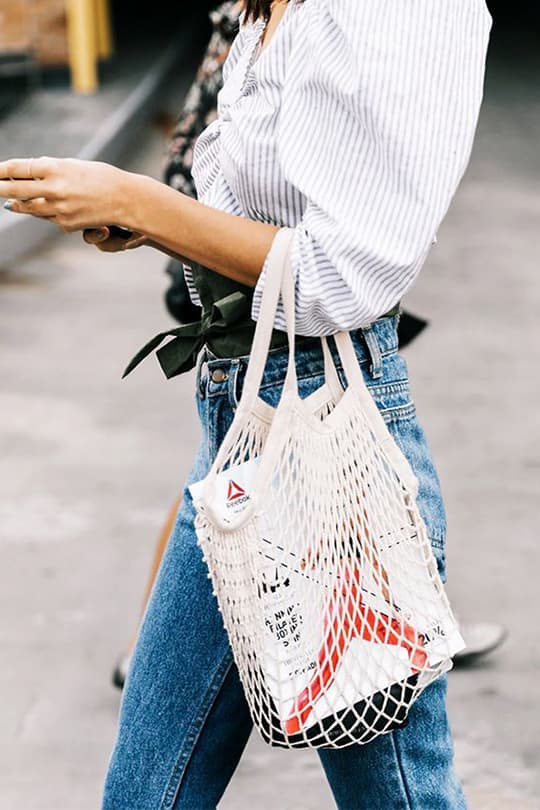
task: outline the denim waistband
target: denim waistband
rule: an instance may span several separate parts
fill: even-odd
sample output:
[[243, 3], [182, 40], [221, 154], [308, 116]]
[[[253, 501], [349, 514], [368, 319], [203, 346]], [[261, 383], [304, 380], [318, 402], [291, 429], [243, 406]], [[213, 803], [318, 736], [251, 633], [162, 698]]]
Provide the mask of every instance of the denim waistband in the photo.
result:
[[[351, 337], [359, 363], [368, 365], [371, 376], [376, 379], [383, 375], [382, 358], [398, 351], [398, 342], [397, 329], [400, 315], [382, 318], [367, 327], [352, 331]], [[228, 376], [231, 368], [243, 369], [247, 368], [250, 354], [232, 358], [217, 358], [206, 344], [199, 354], [196, 367], [197, 381], [197, 390], [200, 390], [201, 382], [206, 374], [221, 369]], [[321, 342], [319, 336], [303, 342], [296, 347], [296, 366], [299, 377], [318, 373], [322, 369], [323, 360]], [[288, 359], [288, 346], [269, 350], [268, 358], [261, 383], [262, 386], [281, 382], [285, 377]], [[342, 366], [332, 340], [330, 346], [337, 367]]]

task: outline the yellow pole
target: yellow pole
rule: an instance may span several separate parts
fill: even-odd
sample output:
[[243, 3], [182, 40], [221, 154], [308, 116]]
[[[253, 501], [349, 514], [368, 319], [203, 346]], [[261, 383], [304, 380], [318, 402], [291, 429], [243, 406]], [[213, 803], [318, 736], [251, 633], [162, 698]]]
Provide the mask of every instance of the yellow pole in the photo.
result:
[[92, 93], [96, 91], [98, 86], [97, 61], [97, 41], [96, 10], [94, 0], [66, 0], [66, 6], [68, 26], [68, 43], [72, 90], [78, 93]]
[[97, 36], [97, 49], [99, 58], [107, 59], [111, 57], [113, 52], [113, 40], [109, 0], [96, 0]]

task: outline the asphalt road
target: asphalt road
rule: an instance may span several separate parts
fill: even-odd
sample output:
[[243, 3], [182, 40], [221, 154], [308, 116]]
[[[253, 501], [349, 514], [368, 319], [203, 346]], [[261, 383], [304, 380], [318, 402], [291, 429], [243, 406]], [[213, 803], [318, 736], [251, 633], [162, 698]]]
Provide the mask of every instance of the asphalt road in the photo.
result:
[[[167, 508], [182, 484], [198, 440], [191, 375], [167, 383], [152, 360], [124, 383], [119, 380], [124, 363], [146, 338], [170, 322], [160, 302], [165, 283], [162, 259], [146, 250], [108, 258], [82, 245], [79, 238], [63, 236], [37, 254], [0, 273], [0, 514], [2, 563], [0, 569], [0, 629], [3, 663], [0, 669], [0, 807], [4, 810], [96, 810], [113, 737], [119, 697], [109, 684], [111, 665], [134, 629], [153, 544]], [[539, 807], [539, 652], [537, 619], [539, 440], [538, 312], [540, 308], [537, 235], [540, 218], [540, 103], [537, 65], [492, 59], [487, 96], [471, 167], [439, 235], [439, 242], [406, 305], [431, 319], [433, 325], [408, 353], [415, 398], [441, 471], [449, 516], [449, 589], [460, 615], [467, 620], [488, 618], [506, 623], [511, 633], [504, 647], [479, 667], [451, 674], [450, 711], [455, 734], [457, 762], [473, 810], [524, 810]], [[314, 754], [272, 752], [254, 737], [222, 804], [223, 810], [329, 810], [333, 805]], [[147, 133], [125, 164], [158, 176], [163, 142], [157, 132]]]

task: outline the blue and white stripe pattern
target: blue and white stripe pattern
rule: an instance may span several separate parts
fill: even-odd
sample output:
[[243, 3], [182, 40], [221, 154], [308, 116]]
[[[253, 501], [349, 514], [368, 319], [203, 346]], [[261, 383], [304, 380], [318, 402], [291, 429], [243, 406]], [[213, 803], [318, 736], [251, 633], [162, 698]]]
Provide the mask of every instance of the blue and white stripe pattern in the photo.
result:
[[[200, 201], [239, 216], [296, 228], [292, 254], [296, 288], [296, 333], [317, 336], [367, 325], [397, 303], [412, 284], [425, 261], [437, 231], [466, 168], [470, 156], [483, 90], [485, 62], [491, 19], [483, 0], [305, 0], [302, 4], [291, 1], [273, 37], [260, 50], [264, 21], [242, 24], [224, 68], [224, 85], [218, 97], [218, 118], [201, 134], [195, 149], [193, 173]], [[252, 317], [257, 320], [266, 264], [254, 292]], [[274, 325], [286, 328], [280, 308]]]

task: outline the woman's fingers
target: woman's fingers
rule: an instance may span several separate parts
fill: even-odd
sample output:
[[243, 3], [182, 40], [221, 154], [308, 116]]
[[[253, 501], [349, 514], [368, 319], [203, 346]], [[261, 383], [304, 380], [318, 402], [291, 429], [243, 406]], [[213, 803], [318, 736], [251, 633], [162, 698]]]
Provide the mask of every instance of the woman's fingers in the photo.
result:
[[[53, 158], [43, 157], [41, 158], [15, 159], [0, 162], [0, 197], [21, 200], [26, 200], [52, 196], [54, 191], [53, 185], [50, 178], [59, 162]], [[12, 206], [10, 210], [18, 210]]]
[[32, 199], [39, 197], [49, 197], [53, 192], [50, 181], [26, 179], [28, 180], [0, 180], [0, 197], [6, 198], [23, 200]]
[[117, 252], [125, 250], [125, 241], [116, 236], [111, 236], [107, 226], [103, 226], [97, 229], [86, 229], [83, 233], [83, 237], [88, 244], [92, 244], [98, 248], [101, 252]]
[[94, 245], [100, 250], [104, 252], [117, 252], [138, 247], [146, 243], [148, 239], [144, 235], [134, 232], [133, 236], [127, 240], [117, 236], [111, 236], [108, 226], [103, 226], [99, 228], [85, 229], [83, 232], [83, 240], [89, 244]]
[[15, 213], [22, 213], [44, 218], [50, 218], [55, 216], [57, 212], [56, 207], [43, 197], [27, 200], [16, 200], [12, 199], [8, 200], [4, 207], [8, 210]]
[[129, 239], [124, 241], [124, 248], [127, 250], [133, 249], [141, 246], [148, 245], [149, 241], [148, 237], [144, 235], [134, 233], [134, 235]]
[[[9, 198], [8, 208], [16, 212], [32, 213], [37, 216], [54, 217], [54, 221], [64, 232], [73, 232], [88, 228], [99, 228], [102, 223], [117, 222], [127, 226], [123, 220], [128, 216], [129, 208], [126, 204], [126, 179], [129, 174], [108, 164], [97, 161], [88, 161], [71, 158], [25, 158], [0, 162], [0, 197]], [[41, 207], [33, 209], [19, 205], [42, 197], [54, 205], [54, 210], [44, 211]], [[115, 241], [114, 250], [120, 249], [119, 243]]]
[[101, 228], [84, 229], [83, 234], [83, 239], [87, 244], [96, 245], [108, 239], [109, 237], [109, 230], [106, 225]]
[[0, 180], [10, 180], [14, 179], [27, 180], [42, 178], [46, 178], [54, 172], [58, 163], [58, 159], [47, 157], [41, 157], [39, 158], [29, 158], [19, 159], [15, 158], [0, 162]]

